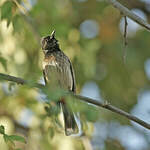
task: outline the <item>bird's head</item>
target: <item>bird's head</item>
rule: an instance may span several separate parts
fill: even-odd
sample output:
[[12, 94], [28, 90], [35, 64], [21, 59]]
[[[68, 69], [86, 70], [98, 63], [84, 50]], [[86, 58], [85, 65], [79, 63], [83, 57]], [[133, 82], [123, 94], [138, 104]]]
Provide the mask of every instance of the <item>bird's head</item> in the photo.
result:
[[45, 51], [54, 51], [56, 48], [56, 51], [59, 47], [58, 42], [55, 38], [55, 29], [51, 34], [50, 36], [43, 37], [41, 41], [42, 50]]

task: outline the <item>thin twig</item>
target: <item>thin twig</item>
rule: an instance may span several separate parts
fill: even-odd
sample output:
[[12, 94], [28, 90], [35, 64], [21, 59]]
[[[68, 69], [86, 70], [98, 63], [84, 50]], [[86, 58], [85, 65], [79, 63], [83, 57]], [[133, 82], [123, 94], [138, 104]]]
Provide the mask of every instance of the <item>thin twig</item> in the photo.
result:
[[124, 16], [127, 16], [134, 21], [145, 28], [149, 31], [150, 31], [150, 24], [149, 24], [144, 20], [140, 17], [138, 16], [127, 8], [125, 7], [117, 1], [115, 0], [107, 0], [107, 2], [114, 6], [116, 8], [122, 13], [123, 13]]
[[[126, 112], [106, 102], [103, 103], [97, 100], [83, 96], [72, 93], [69, 93], [69, 94], [78, 99], [85, 102], [96, 105], [96, 106], [105, 108], [106, 109], [121, 115], [135, 122], [148, 129], [150, 129], [150, 124]], [[36, 83], [32, 84], [32, 87], [30, 82], [25, 80], [24, 79], [12, 76], [6, 74], [0, 73], [0, 78], [1, 80], [5, 80], [15, 82], [19, 84], [25, 84], [30, 86], [31, 87], [41, 88], [45, 88], [46, 87], [42, 84]]]
[[127, 43], [127, 28], [128, 22], [127, 21], [127, 17], [125, 15], [124, 19], [125, 21], [124, 34], [124, 44], [126, 47]]
[[44, 85], [37, 83], [33, 83], [31, 84], [30, 82], [18, 77], [11, 76], [6, 74], [0, 73], [0, 80], [5, 80], [15, 82], [15, 83], [23, 85], [23, 84], [38, 88], [44, 88]]
[[125, 23], [124, 30], [124, 43], [123, 54], [123, 58], [124, 64], [126, 61], [126, 53], [127, 39], [127, 29], [128, 23], [127, 22], [127, 18], [128, 17], [124, 16]]

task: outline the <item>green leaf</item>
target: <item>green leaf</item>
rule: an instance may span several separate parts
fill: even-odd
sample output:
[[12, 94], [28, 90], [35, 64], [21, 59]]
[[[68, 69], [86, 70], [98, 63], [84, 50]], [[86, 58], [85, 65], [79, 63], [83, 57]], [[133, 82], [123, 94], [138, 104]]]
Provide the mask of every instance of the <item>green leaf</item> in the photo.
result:
[[85, 115], [87, 120], [91, 122], [93, 122], [97, 121], [99, 117], [99, 113], [98, 109], [93, 106], [89, 105], [85, 111]]
[[3, 125], [1, 125], [0, 128], [0, 132], [1, 134], [5, 134], [5, 129]]
[[[4, 134], [3, 136], [4, 140], [7, 144], [8, 145], [12, 147], [15, 147], [15, 145], [14, 141], [20, 141], [18, 142], [26, 143], [25, 139], [23, 137], [15, 135], [10, 135]], [[18, 148], [18, 150], [19, 150], [19, 149]]]
[[55, 133], [53, 128], [51, 126], [49, 129], [49, 134], [51, 139], [54, 137]]
[[6, 72], [7, 70], [7, 60], [4, 58], [0, 56], [0, 61], [5, 70]]
[[9, 135], [5, 134], [4, 133], [3, 137], [5, 141], [7, 144], [11, 144], [11, 145], [15, 146], [15, 144], [12, 139], [11, 139]]
[[96, 122], [94, 121], [98, 120], [99, 116], [99, 112], [97, 108], [98, 107], [96, 107], [92, 105], [86, 104], [81, 102], [77, 102], [78, 104], [78, 111], [79, 111], [83, 114], [86, 119], [87, 120], [91, 122]]
[[9, 138], [13, 141], [18, 141], [24, 143], [26, 143], [25, 138], [21, 136], [15, 135], [10, 135]]
[[56, 116], [60, 113], [60, 109], [58, 105], [54, 103], [49, 105], [51, 106], [50, 107], [46, 106], [45, 107], [45, 111], [47, 112], [47, 116], [55, 115]]
[[8, 27], [12, 19], [13, 13], [13, 11], [12, 11], [14, 7], [14, 6], [17, 7], [15, 6], [14, 2], [8, 1], [6, 1], [1, 7], [1, 20], [6, 19], [7, 19], [7, 25]]
[[22, 27], [22, 22], [23, 22], [22, 18], [18, 15], [15, 15], [13, 18], [13, 27], [15, 32], [18, 31], [20, 31]]
[[58, 101], [60, 98], [61, 97], [65, 95], [67, 93], [65, 91], [59, 88], [54, 88], [50, 86], [45, 87], [47, 88], [42, 89], [42, 93], [43, 91], [47, 96], [47, 98], [53, 101]]

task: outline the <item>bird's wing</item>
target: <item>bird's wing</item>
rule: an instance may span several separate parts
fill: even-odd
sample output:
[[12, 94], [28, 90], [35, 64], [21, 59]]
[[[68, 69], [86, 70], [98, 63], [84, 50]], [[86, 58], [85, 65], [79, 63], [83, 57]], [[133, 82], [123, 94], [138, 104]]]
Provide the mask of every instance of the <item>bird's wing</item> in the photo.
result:
[[76, 83], [74, 71], [71, 61], [68, 59], [68, 60], [70, 64], [70, 69], [73, 83], [71, 91], [74, 91], [72, 92], [76, 93]]

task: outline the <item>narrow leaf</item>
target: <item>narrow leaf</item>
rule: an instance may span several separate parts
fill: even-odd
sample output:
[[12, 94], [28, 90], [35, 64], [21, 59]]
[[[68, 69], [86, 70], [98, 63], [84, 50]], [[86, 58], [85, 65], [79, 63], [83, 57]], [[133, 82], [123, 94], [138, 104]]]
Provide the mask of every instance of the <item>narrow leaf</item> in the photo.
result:
[[0, 128], [0, 132], [1, 134], [5, 134], [5, 129], [3, 125], [1, 125]]
[[4, 133], [3, 137], [5, 141], [7, 144], [12, 144], [10, 145], [15, 146], [15, 144], [12, 139], [11, 139], [9, 135], [5, 134]]
[[9, 138], [13, 141], [18, 141], [24, 143], [26, 143], [25, 138], [21, 136], [15, 135], [10, 135]]

